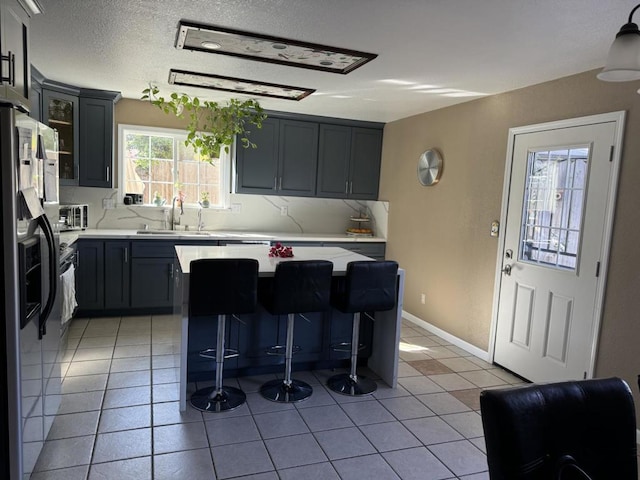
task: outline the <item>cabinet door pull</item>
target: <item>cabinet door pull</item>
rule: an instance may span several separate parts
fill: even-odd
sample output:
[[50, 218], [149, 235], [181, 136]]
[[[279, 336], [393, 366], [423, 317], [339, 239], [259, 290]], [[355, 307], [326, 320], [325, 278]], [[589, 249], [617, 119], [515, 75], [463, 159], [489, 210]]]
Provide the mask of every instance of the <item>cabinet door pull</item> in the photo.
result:
[[125, 247], [124, 250], [124, 262], [127, 263], [128, 263], [128, 247]]
[[106, 169], [106, 181], [109, 182], [110, 180], [110, 167], [107, 166]]
[[13, 87], [15, 87], [15, 76], [16, 72], [15, 65], [15, 54], [9, 52], [10, 58], [11, 56], [10, 63], [10, 74], [11, 80], [10, 80]]
[[14, 72], [15, 66], [15, 56], [10, 50], [7, 55], [1, 55], [0, 60], [8, 63], [8, 77], [3, 74], [1, 76], [1, 80], [4, 84], [4, 82], [8, 82], [15, 86]]
[[274, 185], [273, 189], [276, 190], [277, 190], [277, 180], [278, 180], [277, 176], [275, 177], [274, 178]]
[[350, 194], [354, 193], [353, 192], [353, 183], [352, 181], [348, 183], [350, 183], [349, 195]]
[[282, 190], [282, 177], [280, 177], [279, 180], [279, 186], [278, 190]]
[[345, 181], [345, 194], [348, 194], [349, 192], [349, 182], [347, 181]]
[[175, 278], [174, 277], [173, 264], [170, 264], [169, 267], [169, 274], [171, 279]]

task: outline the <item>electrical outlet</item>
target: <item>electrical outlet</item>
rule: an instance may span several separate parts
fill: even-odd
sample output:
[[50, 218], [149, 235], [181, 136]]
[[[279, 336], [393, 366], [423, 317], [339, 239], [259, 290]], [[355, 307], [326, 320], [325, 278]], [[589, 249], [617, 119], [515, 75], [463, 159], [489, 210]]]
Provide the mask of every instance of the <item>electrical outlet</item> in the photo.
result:
[[422, 293], [421, 296], [421, 304], [426, 304], [426, 297], [425, 293]]
[[242, 204], [238, 203], [232, 203], [231, 206], [231, 212], [234, 213], [240, 213], [241, 211]]
[[102, 203], [103, 205], [103, 209], [114, 209], [115, 205], [114, 199], [109, 198], [105, 198]]
[[288, 214], [288, 207], [286, 206], [281, 206], [280, 209], [280, 215], [283, 216], [287, 216]]

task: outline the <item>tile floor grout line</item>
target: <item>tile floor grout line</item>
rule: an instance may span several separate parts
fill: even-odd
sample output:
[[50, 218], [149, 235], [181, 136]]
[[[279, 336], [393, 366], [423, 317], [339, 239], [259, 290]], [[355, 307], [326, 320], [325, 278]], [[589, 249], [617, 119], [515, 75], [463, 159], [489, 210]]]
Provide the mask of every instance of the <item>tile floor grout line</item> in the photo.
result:
[[[88, 479], [91, 475], [92, 470], [93, 466], [93, 461], [95, 454], [98, 442], [98, 438], [100, 427], [100, 423], [102, 418], [106, 396], [107, 388], [111, 371], [111, 368], [113, 356], [113, 351], [112, 353], [112, 357], [110, 361], [107, 376], [107, 381], [105, 384], [104, 391], [102, 397], [96, 428], [96, 431], [89, 461], [86, 478]], [[84, 333], [88, 327], [90, 320], [85, 327], [85, 329], [81, 338], [81, 342], [84, 335]], [[118, 331], [119, 329], [121, 319], [119, 316], [118, 327]], [[117, 338], [117, 331], [116, 333], [116, 340]], [[115, 344], [114, 349], [115, 351]]]
[[[432, 410], [427, 404], [417, 397], [420, 395], [429, 395], [429, 393], [421, 394], [417, 394], [407, 390], [405, 395], [394, 395], [379, 398], [373, 395], [365, 400], [373, 405], [375, 400], [375, 405], [382, 408], [384, 412], [388, 412], [390, 419], [388, 423], [395, 423], [402, 426], [417, 442], [417, 446], [381, 451], [374, 445], [373, 445], [361, 428], [367, 425], [379, 425], [386, 422], [376, 422], [372, 424], [361, 425], [357, 425], [347, 413], [348, 404], [355, 406], [350, 408], [356, 408], [355, 404], [360, 402], [340, 401], [330, 394], [323, 382], [324, 375], [321, 375], [319, 371], [309, 371], [319, 383], [315, 388], [328, 394], [332, 403], [329, 405], [317, 405], [308, 407], [308, 409], [333, 406], [337, 405], [339, 409], [354, 426], [340, 426], [326, 430], [315, 432], [311, 430], [311, 426], [303, 414], [307, 408], [300, 408], [296, 405], [290, 410], [280, 410], [262, 412], [256, 411], [247, 404], [247, 415], [241, 415], [241, 417], [249, 417], [255, 426], [258, 433], [258, 437], [265, 449], [273, 470], [269, 470], [269, 472], [275, 472], [276, 476], [280, 477], [279, 471], [276, 466], [270, 451], [266, 446], [266, 441], [271, 439], [265, 439], [261, 431], [257, 426], [255, 421], [255, 417], [263, 414], [295, 411], [319, 448], [319, 449], [327, 459], [304, 465], [295, 465], [287, 468], [301, 468], [312, 465], [328, 462], [333, 470], [340, 476], [334, 463], [342, 459], [330, 460], [327, 452], [318, 439], [317, 435], [323, 432], [328, 431], [350, 428], [355, 428], [371, 446], [375, 455], [382, 457], [384, 464], [388, 466], [394, 473], [400, 476], [400, 474], [385, 457], [384, 455], [391, 452], [399, 452], [412, 448], [424, 448], [445, 468], [447, 472], [452, 472], [446, 463], [431, 451], [430, 446], [441, 445], [458, 441], [464, 441], [473, 446], [474, 450], [478, 450], [479, 454], [484, 455], [484, 452], [472, 440], [482, 439], [484, 436], [472, 437], [468, 437], [461, 432], [461, 425], [457, 428], [446, 421], [443, 417], [447, 415], [453, 415], [459, 413], [469, 413], [473, 412], [478, 413], [477, 409], [469, 405], [456, 397], [468, 410], [461, 412], [456, 412], [440, 414]], [[403, 421], [424, 419], [425, 418], [439, 418], [462, 438], [454, 441], [440, 442], [430, 445], [426, 445], [415, 436], [415, 434], [404, 425]], [[121, 357], [124, 358], [137, 358], [141, 360], [144, 358], [149, 358], [149, 406], [151, 441], [151, 451], [150, 458], [151, 464], [150, 471], [152, 478], [156, 474], [153, 459], [156, 456], [154, 444], [155, 437], [154, 430], [157, 426], [153, 414], [156, 397], [153, 390], [155, 379], [153, 364], [154, 324], [154, 317], [151, 315], [151, 322], [149, 334], [150, 340], [148, 354], [144, 357]], [[107, 391], [128, 388], [123, 386], [113, 389], [108, 388], [109, 382], [112, 374], [113, 362], [115, 358], [118, 338], [125, 332], [122, 330], [125, 321], [121, 316], [118, 321], [118, 326], [116, 332], [116, 339], [113, 348], [112, 354], [109, 360], [109, 367], [106, 381], [102, 393], [101, 406], [93, 444], [90, 464], [86, 467], [88, 468], [87, 475], [90, 475], [94, 464], [94, 460], [97, 444], [99, 425], [103, 418], [103, 414]], [[431, 415], [422, 416], [401, 420], [390, 410], [391, 402], [386, 402], [390, 405], [385, 407], [385, 401], [390, 400], [395, 398], [409, 398], [424, 406]], [[197, 421], [198, 424], [202, 423], [207, 440], [206, 444], [209, 449], [211, 462], [215, 476], [217, 471], [213, 456], [213, 447], [209, 438], [208, 431], [207, 420], [200, 411], [200, 417]], [[84, 338], [97, 338], [95, 337], [84, 337], [89, 328], [90, 322], [87, 322], [82, 329], [82, 333], [74, 347], [74, 355], [72, 355], [64, 377], [65, 380], [72, 377], [67, 377], [68, 370], [74, 362], [73, 358], [80, 347], [81, 343]], [[476, 387], [467, 390], [471, 391], [484, 389], [461, 375], [461, 372], [453, 371], [452, 373], [466, 380]], [[479, 373], [496, 367], [491, 365], [484, 366], [478, 365], [478, 370], [472, 370]], [[497, 385], [496, 388], [513, 384], [502, 377], [498, 376], [496, 377], [505, 382], [505, 385]], [[454, 391], [447, 390], [446, 387], [439, 386], [443, 391], [438, 393], [446, 393], [452, 396]], [[477, 472], [463, 475], [461, 476], [481, 474], [486, 474], [486, 466], [485, 469]], [[415, 376], [431, 380], [428, 375], [420, 372]], [[178, 423], [171, 423], [168, 425], [183, 425], [194, 422], [183, 422], [179, 419]], [[457, 352], [453, 352], [457, 356], [449, 358], [468, 358]], [[345, 459], [362, 457], [370, 454], [366, 454], [343, 458]], [[296, 434], [292, 435], [284, 435], [276, 438], [296, 437]], [[163, 340], [168, 329], [162, 328], [162, 336]], [[411, 366], [409, 363], [414, 360], [400, 360]], [[178, 452], [195, 450], [192, 448], [185, 450], [176, 450]], [[430, 359], [440, 363], [441, 358], [435, 359]], [[215, 422], [209, 422], [211, 427], [215, 425]], [[426, 332], [421, 337], [429, 337]], [[171, 346], [175, 342], [167, 340]], [[459, 478], [454, 473], [452, 478]], [[103, 463], [114, 463], [116, 460]], [[147, 455], [140, 457], [131, 457], [134, 458], [143, 458]], [[167, 402], [158, 402], [159, 405]], [[403, 342], [409, 339], [403, 338]], [[238, 444], [243, 443], [247, 442], [238, 442]], [[173, 353], [173, 346], [171, 350]]]

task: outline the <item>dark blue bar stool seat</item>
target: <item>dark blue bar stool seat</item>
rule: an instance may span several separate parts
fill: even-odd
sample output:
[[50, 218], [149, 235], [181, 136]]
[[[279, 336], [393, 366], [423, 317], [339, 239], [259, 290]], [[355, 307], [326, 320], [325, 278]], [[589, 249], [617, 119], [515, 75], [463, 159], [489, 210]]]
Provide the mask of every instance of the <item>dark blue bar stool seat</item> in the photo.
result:
[[232, 358], [238, 355], [235, 351], [225, 350], [225, 331], [226, 315], [246, 314], [255, 312], [257, 304], [258, 261], [254, 259], [203, 259], [191, 261], [189, 280], [189, 317], [217, 317], [218, 322], [216, 348], [201, 351], [199, 356], [216, 359], [216, 377], [214, 386], [201, 389], [192, 394], [191, 403], [197, 410], [216, 412], [230, 410], [243, 404], [246, 400], [246, 394], [241, 390], [234, 387], [223, 386], [223, 368], [225, 358]]
[[[269, 313], [276, 315], [287, 314], [287, 338], [284, 350], [285, 362], [285, 373], [284, 380], [273, 380], [262, 385], [260, 391], [263, 397], [276, 402], [296, 402], [308, 398], [312, 393], [312, 387], [306, 383], [291, 378], [294, 332], [294, 319], [296, 314], [325, 311], [330, 308], [330, 295], [333, 263], [323, 260], [315, 261], [283, 261], [276, 265], [275, 273], [269, 288], [262, 292], [260, 300]], [[275, 346], [275, 350], [283, 347]]]
[[[361, 312], [387, 311], [393, 308], [396, 304], [398, 263], [394, 261], [355, 261], [348, 264], [345, 278], [336, 291], [332, 292], [331, 302], [334, 307], [344, 313], [353, 313], [353, 326], [351, 344], [351, 366], [349, 374], [341, 374], [330, 377], [327, 382], [330, 389], [338, 393], [349, 395], [360, 395], [372, 393], [377, 387], [376, 382], [361, 376], [357, 376], [357, 358], [360, 347], [359, 342], [360, 318]], [[350, 344], [341, 344], [343, 347]]]

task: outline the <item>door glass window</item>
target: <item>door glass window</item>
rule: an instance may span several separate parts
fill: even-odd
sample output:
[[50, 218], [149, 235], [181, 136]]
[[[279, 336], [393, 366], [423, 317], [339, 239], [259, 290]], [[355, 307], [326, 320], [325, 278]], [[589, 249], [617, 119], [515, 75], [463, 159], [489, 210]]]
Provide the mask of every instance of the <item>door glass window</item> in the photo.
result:
[[529, 151], [520, 239], [519, 260], [553, 268], [575, 271], [579, 260], [579, 250], [581, 234], [590, 149], [587, 145], [577, 147], [562, 147], [550, 150]]

